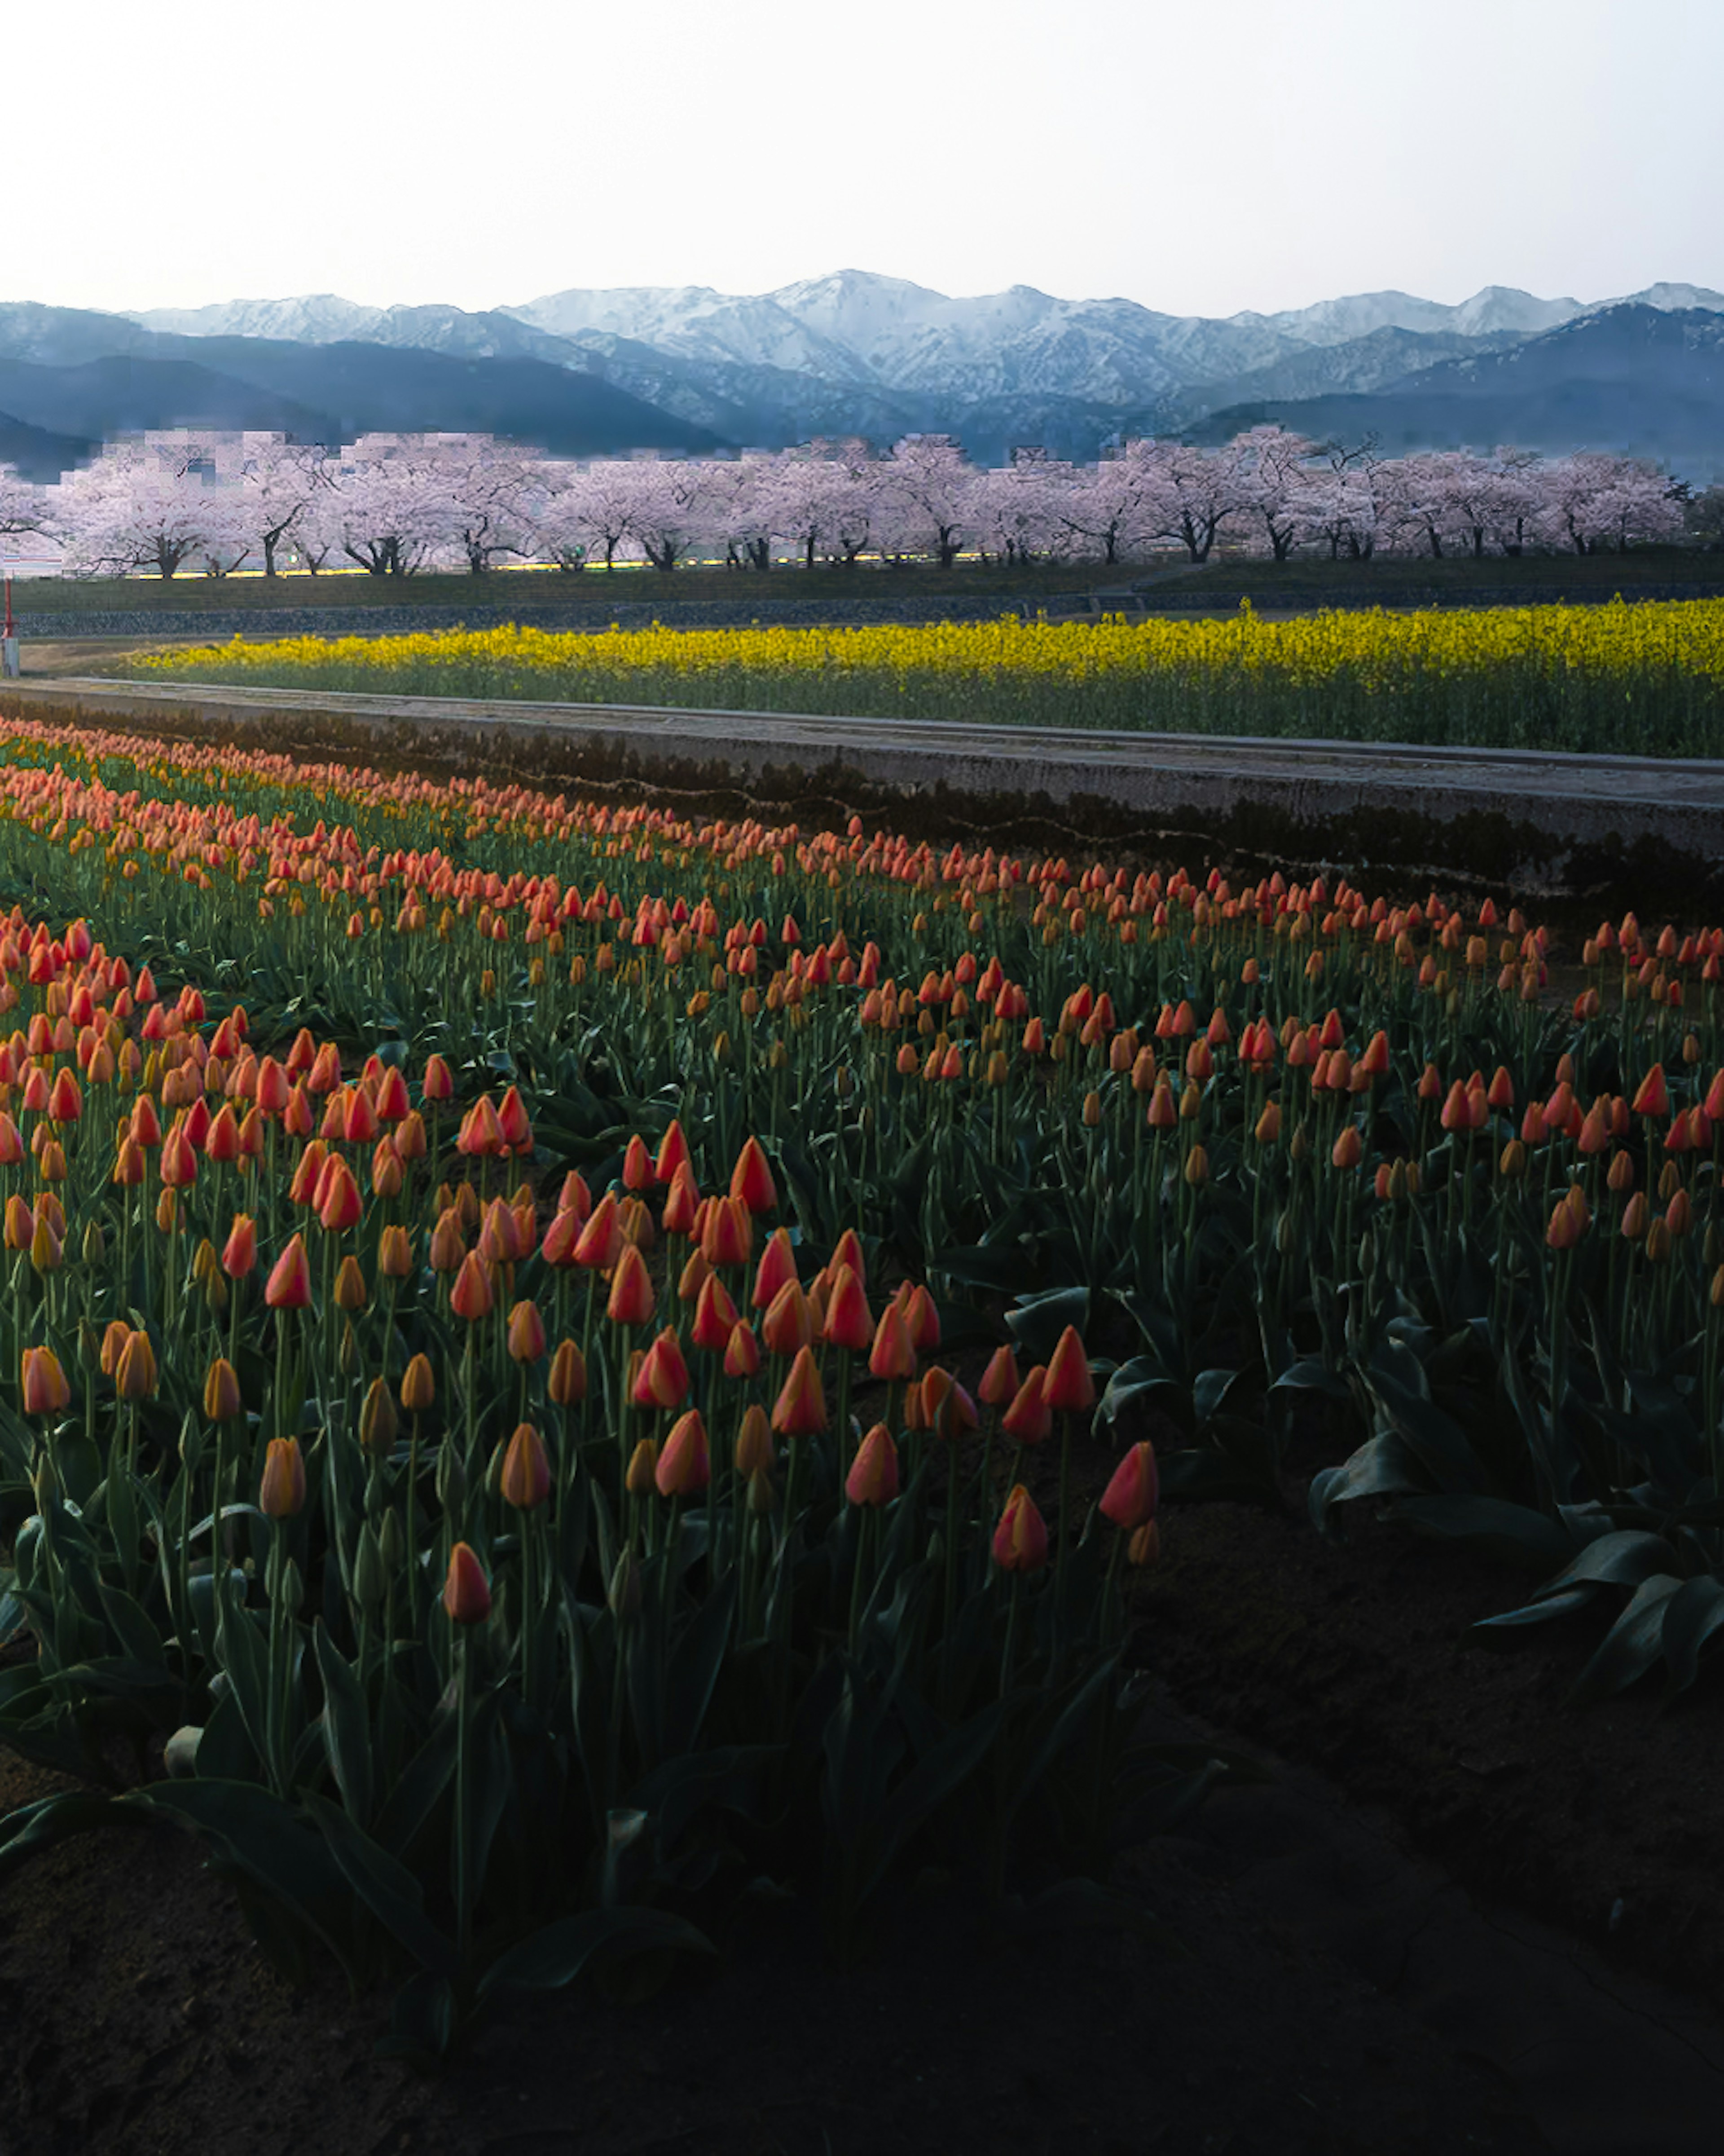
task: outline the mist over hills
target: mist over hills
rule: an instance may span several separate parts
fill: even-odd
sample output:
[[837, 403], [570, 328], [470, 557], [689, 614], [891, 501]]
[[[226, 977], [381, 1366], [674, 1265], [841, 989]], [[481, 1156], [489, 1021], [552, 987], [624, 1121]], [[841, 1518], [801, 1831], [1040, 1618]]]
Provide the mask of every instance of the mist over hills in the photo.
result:
[[565, 289], [511, 307], [364, 306], [334, 295], [249, 300], [126, 316], [18, 302], [0, 304], [0, 454], [31, 477], [50, 478], [119, 432], [177, 426], [267, 429], [335, 444], [367, 431], [486, 431], [576, 458], [646, 449], [697, 454], [858, 434], [883, 444], [908, 432], [953, 433], [980, 462], [1002, 462], [1020, 444], [1083, 460], [1125, 434], [1186, 432], [1208, 440], [1265, 417], [1316, 436], [1376, 434], [1387, 449], [1516, 442], [1532, 447], [1627, 449], [1700, 470], [1724, 470], [1724, 383], [1719, 377], [1724, 293], [1691, 285], [1656, 284], [1619, 300], [1583, 302], [1492, 285], [1453, 306], [1395, 290], [1348, 295], [1299, 309], [1214, 318], [1164, 314], [1121, 298], [1066, 300], [1024, 285], [977, 298], [953, 298], [893, 277], [849, 270], [752, 296], [698, 287]]

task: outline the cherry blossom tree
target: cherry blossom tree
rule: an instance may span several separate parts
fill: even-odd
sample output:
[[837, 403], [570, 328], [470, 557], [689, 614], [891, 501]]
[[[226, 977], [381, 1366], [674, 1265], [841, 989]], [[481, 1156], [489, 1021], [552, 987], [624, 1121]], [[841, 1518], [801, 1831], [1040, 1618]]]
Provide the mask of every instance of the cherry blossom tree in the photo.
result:
[[247, 556], [255, 551], [260, 557], [265, 577], [279, 575], [278, 557], [316, 496], [328, 489], [328, 452], [321, 445], [293, 443], [280, 434], [250, 432], [213, 438], [208, 455], [218, 484], [237, 493], [233, 512], [237, 525], [248, 536]]
[[144, 568], [171, 579], [187, 564], [213, 557], [218, 573], [226, 573], [250, 552], [232, 488], [218, 484], [210, 437], [182, 433], [149, 434], [108, 445], [91, 465], [68, 474], [47, 495], [43, 527], [62, 545], [67, 570], [74, 576], [124, 575]]
[[972, 483], [972, 506], [978, 546], [985, 560], [990, 553], [1003, 556], [1006, 562], [1024, 564], [1054, 554], [1070, 544], [1073, 536], [1064, 513], [1072, 487], [1072, 470], [1066, 464], [1020, 452], [1008, 466], [978, 473]]
[[533, 514], [538, 459], [536, 454], [485, 434], [438, 434], [420, 439], [421, 454], [431, 459], [439, 488], [449, 512], [449, 531], [471, 575], [485, 574], [502, 554], [524, 558], [534, 552], [536, 536]]
[[942, 569], [951, 567], [974, 524], [973, 472], [957, 441], [946, 434], [908, 435], [895, 444], [881, 474], [882, 501], [900, 551], [933, 553]]
[[621, 487], [627, 506], [627, 531], [656, 571], [670, 573], [691, 549], [712, 537], [712, 490], [706, 465], [697, 460], [642, 457], [612, 468], [612, 485]]
[[1124, 557], [1137, 554], [1165, 528], [1170, 511], [1160, 444], [1149, 438], [1136, 438], [1101, 459], [1096, 465], [1076, 472], [1062, 506], [1062, 516], [1070, 532], [1086, 552], [1099, 547], [1106, 566], [1116, 566]]
[[1552, 542], [1587, 555], [1603, 547], [1625, 552], [1633, 542], [1676, 537], [1682, 531], [1682, 513], [1668, 478], [1649, 462], [1603, 453], [1582, 452], [1545, 466], [1542, 521]]
[[1249, 507], [1250, 459], [1236, 441], [1211, 451], [1178, 444], [1157, 444], [1156, 461], [1161, 475], [1164, 510], [1163, 534], [1180, 540], [1193, 563], [1207, 562], [1223, 525]]
[[1244, 431], [1230, 445], [1239, 458], [1239, 475], [1244, 497], [1240, 514], [1254, 540], [1260, 540], [1275, 562], [1286, 561], [1294, 547], [1313, 531], [1315, 510], [1313, 463], [1318, 446], [1306, 437], [1273, 424], [1265, 424]]
[[377, 434], [361, 438], [339, 452], [333, 470], [335, 506], [341, 552], [372, 576], [406, 577], [423, 567], [438, 553], [449, 551], [460, 528], [459, 510], [450, 489], [449, 470], [432, 437]]

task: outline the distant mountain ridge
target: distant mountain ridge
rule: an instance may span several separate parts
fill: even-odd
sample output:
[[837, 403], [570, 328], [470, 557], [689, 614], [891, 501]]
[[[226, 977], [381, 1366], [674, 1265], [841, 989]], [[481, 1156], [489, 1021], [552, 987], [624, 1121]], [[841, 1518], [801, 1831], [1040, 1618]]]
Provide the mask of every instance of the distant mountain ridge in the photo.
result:
[[1002, 462], [1019, 444], [1084, 461], [1126, 434], [1214, 430], [1265, 415], [1319, 436], [1346, 426], [1408, 446], [1501, 439], [1539, 445], [1627, 448], [1724, 463], [1724, 420], [1708, 324], [1724, 321], [1724, 293], [1694, 285], [1657, 284], [1618, 302], [1584, 302], [1491, 285], [1454, 306], [1394, 290], [1345, 295], [1303, 308], [1215, 318], [1164, 314], [1123, 298], [1065, 300], [1026, 285], [958, 299], [890, 276], [846, 270], [753, 296], [699, 287], [570, 288], [516, 305], [472, 312], [449, 305], [366, 306], [327, 293], [121, 316], [21, 302], [0, 304], [0, 449], [38, 477], [119, 430], [179, 425], [265, 428], [334, 442], [367, 431], [492, 431], [569, 456], [782, 447], [821, 436], [953, 433], [979, 461]]
[[329, 295], [143, 314], [138, 325], [184, 334], [267, 335], [316, 344], [337, 336], [498, 357], [519, 352], [593, 375], [661, 410], [736, 444], [772, 448], [826, 434], [882, 439], [910, 431], [953, 431], [984, 461], [1000, 461], [1017, 444], [1034, 442], [1055, 454], [1087, 458], [1119, 433], [1179, 429], [1235, 406], [1388, 394], [1404, 377], [1449, 361], [1489, 362], [1520, 346], [1626, 305], [1662, 313], [1724, 310], [1724, 293], [1691, 284], [1659, 283], [1619, 300], [1585, 301], [1491, 285], [1451, 306], [1394, 290], [1347, 295], [1298, 309], [1213, 318], [1162, 313], [1122, 298], [1063, 300], [1024, 285], [975, 298], [955, 298], [900, 279], [850, 269], [751, 296], [700, 287], [571, 288], [472, 315], [449, 307], [367, 308]]

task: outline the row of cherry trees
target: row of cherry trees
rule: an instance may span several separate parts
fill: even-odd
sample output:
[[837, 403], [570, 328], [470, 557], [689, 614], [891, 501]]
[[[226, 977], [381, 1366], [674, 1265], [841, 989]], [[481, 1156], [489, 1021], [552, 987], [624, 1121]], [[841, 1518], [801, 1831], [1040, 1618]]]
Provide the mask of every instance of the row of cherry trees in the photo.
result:
[[1122, 566], [1170, 548], [1202, 562], [1219, 543], [1281, 560], [1303, 551], [1357, 560], [1389, 552], [1444, 555], [1609, 549], [1680, 533], [1682, 490], [1649, 463], [1593, 453], [1551, 459], [1511, 449], [1381, 456], [1370, 446], [1322, 446], [1275, 426], [1260, 426], [1213, 449], [1142, 439], [1087, 467], [1021, 451], [1007, 467], [976, 469], [950, 437], [910, 436], [879, 457], [859, 442], [818, 442], [798, 450], [703, 460], [644, 457], [574, 464], [480, 435], [369, 435], [334, 452], [266, 434], [163, 434], [124, 440], [47, 489], [0, 472], [0, 531], [44, 534], [72, 574], [175, 573], [360, 567], [377, 576], [535, 561], [569, 570], [643, 559], [664, 572], [695, 557], [764, 570], [777, 558], [851, 565], [865, 556], [952, 562], [962, 551], [1016, 563], [1065, 557]]

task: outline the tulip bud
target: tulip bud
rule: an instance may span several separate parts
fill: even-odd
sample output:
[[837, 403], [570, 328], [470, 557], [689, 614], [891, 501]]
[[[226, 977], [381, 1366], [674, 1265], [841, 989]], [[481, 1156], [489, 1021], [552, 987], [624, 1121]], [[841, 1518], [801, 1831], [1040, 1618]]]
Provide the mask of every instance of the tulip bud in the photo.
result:
[[552, 1478], [549, 1456], [536, 1427], [526, 1422], [517, 1426], [511, 1439], [501, 1465], [499, 1492], [504, 1502], [518, 1512], [534, 1509], [548, 1497]]
[[625, 1548], [617, 1559], [608, 1589], [607, 1601], [611, 1612], [618, 1620], [625, 1621], [638, 1614], [642, 1597], [640, 1568], [632, 1549]]
[[636, 1445], [626, 1472], [625, 1486], [630, 1495], [639, 1496], [648, 1495], [654, 1487], [658, 1456], [658, 1445], [651, 1438], [643, 1438]]
[[809, 1346], [800, 1348], [772, 1410], [772, 1421], [773, 1429], [788, 1438], [814, 1434], [827, 1428], [827, 1410], [819, 1373]]
[[1102, 1515], [1123, 1530], [1134, 1531], [1155, 1515], [1158, 1500], [1158, 1472], [1152, 1445], [1147, 1440], [1134, 1445], [1116, 1470], [1099, 1504]]
[[364, 1309], [367, 1300], [367, 1292], [362, 1272], [357, 1258], [350, 1253], [344, 1257], [336, 1273], [334, 1286], [334, 1298], [337, 1308], [349, 1313]]
[[270, 1439], [268, 1445], [259, 1496], [259, 1509], [271, 1520], [292, 1517], [303, 1509], [306, 1498], [306, 1476], [303, 1456], [296, 1438], [290, 1436]]
[[1135, 1568], [1143, 1568], [1152, 1564], [1159, 1559], [1161, 1543], [1159, 1526], [1157, 1520], [1151, 1519], [1142, 1525], [1132, 1533], [1127, 1549], [1127, 1562]]
[[265, 1284], [264, 1300], [271, 1309], [299, 1308], [309, 1306], [311, 1294], [310, 1265], [302, 1236], [296, 1232], [276, 1262]]
[[771, 1429], [764, 1408], [757, 1403], [750, 1404], [743, 1415], [736, 1440], [734, 1463], [736, 1474], [749, 1481], [757, 1471], [769, 1471], [773, 1463], [774, 1453]]
[[432, 1406], [435, 1395], [434, 1377], [428, 1358], [422, 1353], [411, 1358], [403, 1373], [400, 1391], [401, 1406], [409, 1413], [422, 1414]]
[[710, 1452], [704, 1422], [698, 1410], [690, 1410], [682, 1414], [670, 1430], [654, 1466], [654, 1484], [660, 1495], [669, 1497], [686, 1496], [707, 1488], [711, 1480]]
[[1028, 1489], [1019, 1483], [1012, 1488], [992, 1541], [993, 1558], [1003, 1571], [1034, 1573], [1047, 1563], [1049, 1542], [1045, 1524]]
[[897, 1448], [884, 1424], [876, 1424], [865, 1435], [844, 1485], [848, 1502], [859, 1507], [884, 1507], [899, 1494], [900, 1482]]
[[467, 1485], [465, 1471], [455, 1445], [446, 1435], [439, 1450], [434, 1486], [439, 1502], [444, 1512], [452, 1517], [460, 1511], [465, 1501]]
[[153, 1396], [156, 1389], [157, 1373], [153, 1349], [146, 1333], [141, 1329], [131, 1332], [121, 1354], [114, 1373], [116, 1394], [122, 1399], [135, 1400]]
[[452, 1549], [442, 1600], [447, 1615], [456, 1625], [469, 1625], [482, 1622], [489, 1616], [492, 1601], [490, 1587], [476, 1555], [465, 1542], [458, 1542]]
[[547, 1383], [547, 1394], [553, 1404], [564, 1408], [579, 1404], [585, 1398], [587, 1389], [587, 1371], [580, 1350], [572, 1340], [566, 1339], [561, 1342], [552, 1359]]
[[213, 1421], [219, 1422], [232, 1419], [241, 1413], [242, 1403], [237, 1373], [226, 1358], [218, 1357], [210, 1365], [205, 1380], [203, 1401], [204, 1414]]
[[39, 1414], [58, 1413], [70, 1405], [69, 1385], [57, 1357], [47, 1346], [23, 1349], [21, 1359], [21, 1403], [24, 1414]]
[[375, 1455], [386, 1455], [393, 1447], [397, 1438], [398, 1423], [395, 1404], [387, 1382], [380, 1376], [369, 1385], [362, 1406], [359, 1424], [359, 1440], [366, 1450]]

